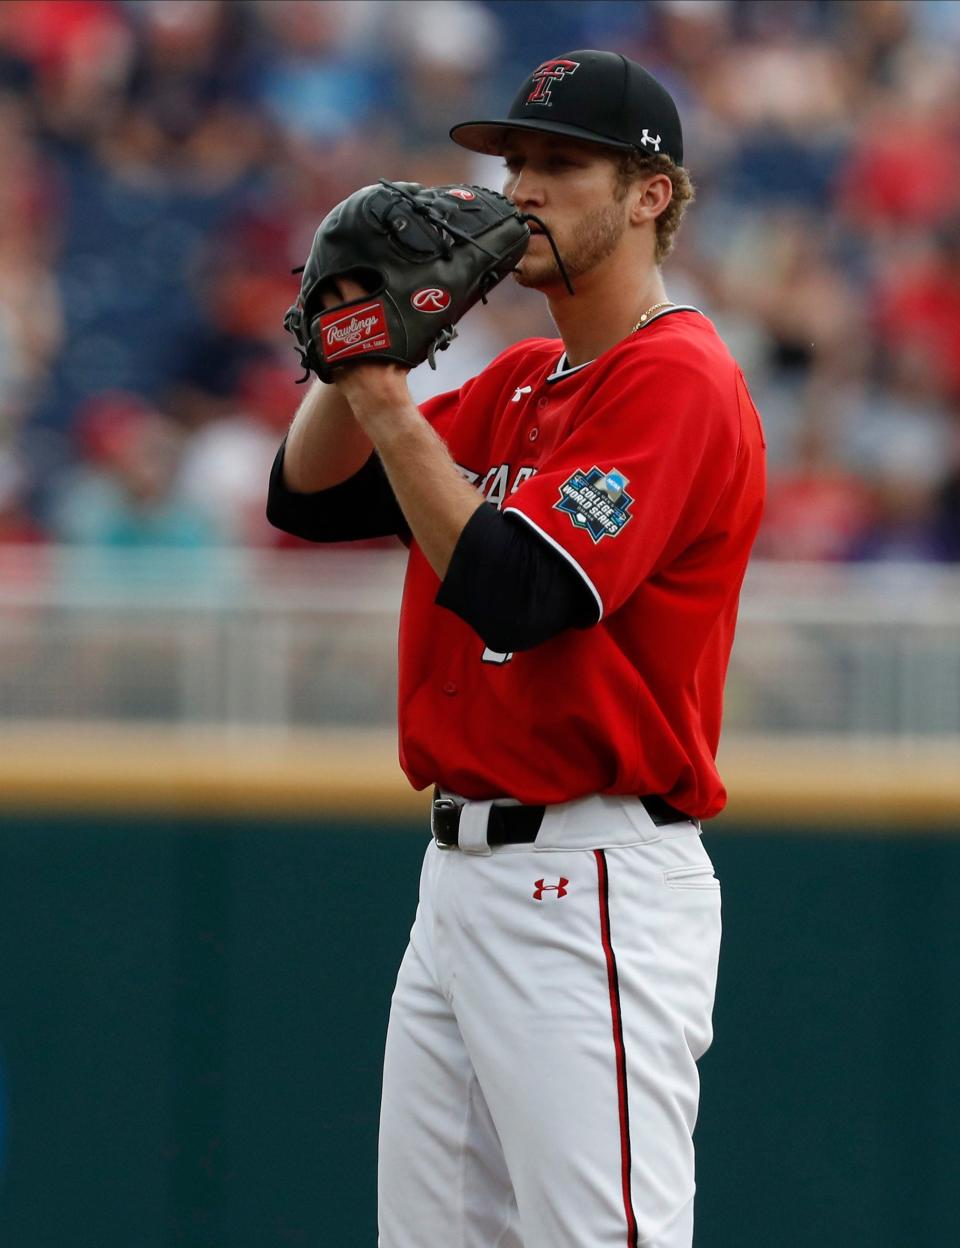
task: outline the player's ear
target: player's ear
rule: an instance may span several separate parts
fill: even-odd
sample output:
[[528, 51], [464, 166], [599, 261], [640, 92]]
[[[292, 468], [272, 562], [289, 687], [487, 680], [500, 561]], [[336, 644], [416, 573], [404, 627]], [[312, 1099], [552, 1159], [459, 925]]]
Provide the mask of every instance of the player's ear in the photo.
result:
[[670, 178], [665, 174], [660, 173], [638, 181], [630, 188], [631, 194], [630, 219], [632, 224], [638, 224], [658, 217], [665, 211], [672, 199], [673, 187]]

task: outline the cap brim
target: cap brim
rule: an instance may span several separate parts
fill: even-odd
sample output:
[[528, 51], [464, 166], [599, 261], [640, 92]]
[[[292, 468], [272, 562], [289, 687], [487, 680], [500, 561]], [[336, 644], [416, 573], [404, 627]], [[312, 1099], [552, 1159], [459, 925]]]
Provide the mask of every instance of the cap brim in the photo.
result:
[[635, 150], [635, 145], [618, 139], [608, 138], [572, 125], [538, 120], [509, 120], [498, 121], [478, 121], [458, 124], [450, 130], [450, 137], [453, 141], [470, 150], [490, 155], [501, 155], [508, 132], [512, 130], [522, 130], [548, 133], [597, 145], [630, 151]]

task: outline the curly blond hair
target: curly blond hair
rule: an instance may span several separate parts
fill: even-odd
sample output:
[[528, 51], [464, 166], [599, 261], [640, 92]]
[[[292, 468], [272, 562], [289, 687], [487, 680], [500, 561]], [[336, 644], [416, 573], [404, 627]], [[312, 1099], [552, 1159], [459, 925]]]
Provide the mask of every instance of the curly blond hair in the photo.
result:
[[617, 198], [622, 199], [630, 185], [637, 180], [657, 174], [664, 174], [670, 179], [673, 189], [672, 200], [656, 221], [655, 263], [660, 266], [672, 251], [680, 224], [687, 207], [695, 198], [695, 190], [688, 171], [665, 155], [643, 155], [630, 151], [616, 153], [614, 160]]

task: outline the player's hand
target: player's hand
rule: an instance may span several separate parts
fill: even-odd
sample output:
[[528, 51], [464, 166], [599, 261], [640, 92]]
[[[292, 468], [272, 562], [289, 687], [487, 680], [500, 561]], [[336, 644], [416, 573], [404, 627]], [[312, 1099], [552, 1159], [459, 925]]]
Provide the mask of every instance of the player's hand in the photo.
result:
[[[334, 383], [349, 403], [359, 423], [374, 437], [375, 430], [367, 427], [375, 420], [397, 409], [407, 410], [413, 406], [407, 383], [407, 368], [386, 361], [354, 363], [334, 371]], [[338, 277], [322, 298], [324, 307], [332, 307], [359, 299], [367, 293], [359, 283], [349, 277]]]
[[407, 381], [407, 370], [401, 366], [388, 362], [354, 364], [336, 371], [334, 375], [334, 383], [349, 403], [358, 421], [366, 428], [368, 421], [375, 416], [395, 409], [413, 407]]

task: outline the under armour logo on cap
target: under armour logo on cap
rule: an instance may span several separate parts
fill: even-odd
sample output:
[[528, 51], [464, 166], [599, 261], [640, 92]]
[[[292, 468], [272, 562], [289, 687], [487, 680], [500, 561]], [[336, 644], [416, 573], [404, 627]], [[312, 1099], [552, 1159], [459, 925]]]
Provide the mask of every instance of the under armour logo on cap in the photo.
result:
[[543, 878], [535, 881], [535, 889], [532, 895], [535, 900], [542, 901], [544, 892], [555, 892], [558, 898], [566, 897], [567, 893], [567, 887], [569, 880], [564, 877], [560, 877], [558, 884], [546, 884]]
[[655, 139], [649, 134], [648, 130], [644, 127], [640, 142], [645, 148], [648, 143], [653, 145], [654, 151], [660, 152], [661, 136], [658, 134]]

